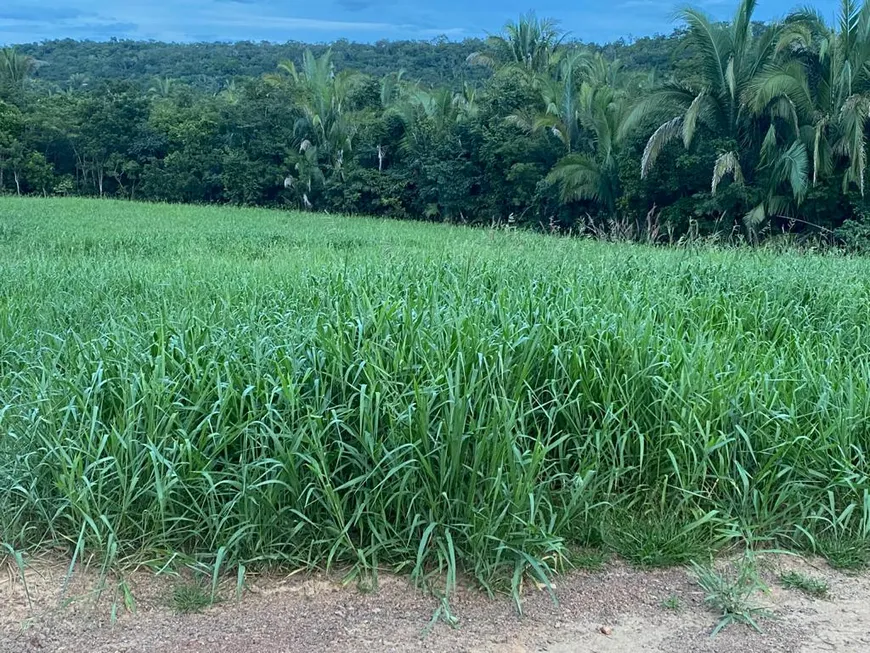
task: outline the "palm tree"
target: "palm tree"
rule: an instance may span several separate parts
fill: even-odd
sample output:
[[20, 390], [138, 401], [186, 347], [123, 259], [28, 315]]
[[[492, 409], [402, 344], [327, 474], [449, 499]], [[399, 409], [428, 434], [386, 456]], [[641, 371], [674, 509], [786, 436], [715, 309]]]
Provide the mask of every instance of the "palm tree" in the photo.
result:
[[623, 90], [633, 77], [625, 73], [622, 62], [617, 59], [609, 60], [600, 53], [580, 52], [576, 58], [576, 63], [584, 79], [594, 86], [602, 86], [606, 85]]
[[381, 80], [380, 100], [382, 109], [386, 110], [392, 107], [401, 96], [402, 82], [405, 72], [403, 68], [397, 72], [386, 74]]
[[83, 73], [74, 73], [67, 79], [67, 86], [66, 90], [69, 94], [87, 87], [90, 81], [88, 77]]
[[557, 75], [539, 74], [536, 80], [542, 99], [540, 107], [523, 109], [507, 117], [506, 121], [528, 132], [542, 132], [554, 136], [564, 150], [565, 155], [554, 167], [546, 180], [558, 186], [561, 198], [565, 202], [581, 199], [590, 199], [603, 205], [608, 212], [614, 213], [619, 190], [618, 173], [615, 157], [620, 128], [626, 113], [626, 92], [627, 78], [621, 71], [620, 62], [609, 62], [599, 55], [582, 52], [574, 52], [561, 59]]
[[173, 90], [173, 79], [168, 77], [155, 77], [153, 84], [148, 90], [148, 93], [164, 99], [169, 98]]
[[[649, 139], [643, 155], [641, 165], [642, 175], [646, 176], [667, 143], [681, 136], [686, 148], [691, 145], [700, 123], [717, 133], [729, 137], [735, 144], [747, 141], [749, 126], [744, 104], [744, 94], [754, 79], [774, 57], [778, 27], [772, 26], [756, 38], [752, 32], [752, 17], [757, 0], [741, 0], [733, 21], [728, 25], [717, 24], [697, 9], [683, 9], [679, 15], [688, 25], [687, 45], [698, 52], [702, 61], [701, 80], [698, 84], [668, 83], [639, 102], [627, 119], [624, 130], [632, 129], [650, 116], [664, 115], [666, 119], [653, 133]], [[736, 156], [736, 150], [729, 153]]]
[[624, 73], [620, 61], [609, 61], [600, 55], [586, 52], [573, 52], [561, 59], [558, 71], [554, 76], [542, 74], [537, 77], [536, 84], [541, 93], [542, 111], [527, 107], [507, 117], [508, 122], [529, 132], [544, 131], [556, 137], [568, 154], [582, 146], [585, 134], [595, 132], [585, 131], [584, 120], [588, 122], [590, 115], [590, 100], [599, 90], [606, 87], [611, 89], [613, 98], [618, 98], [622, 107], [627, 93], [626, 89], [633, 77]]
[[462, 94], [455, 93], [444, 87], [437, 88], [430, 91], [415, 86], [405, 90], [401, 99], [390, 109], [402, 122], [404, 129], [398, 148], [401, 155], [416, 157], [424, 156], [444, 147], [458, 156], [463, 150], [461, 139], [455, 128], [464, 120], [473, 115], [477, 110], [474, 93], [470, 88]]
[[13, 48], [8, 47], [0, 49], [0, 83], [5, 83], [19, 87], [24, 84], [25, 80], [30, 77], [36, 69], [36, 62], [32, 57], [20, 54]]
[[595, 86], [585, 81], [581, 86], [578, 98], [578, 113], [580, 124], [583, 128], [585, 152], [570, 153], [559, 161], [547, 177], [548, 182], [558, 185], [562, 201], [588, 199], [600, 204], [612, 216], [616, 211], [616, 201], [620, 193], [619, 177], [616, 156], [620, 135], [620, 128], [625, 118], [627, 106], [625, 98], [617, 89], [609, 85]]
[[478, 94], [478, 89], [468, 82], [464, 82], [462, 91], [454, 95], [453, 102], [455, 106], [459, 108], [458, 120], [473, 119], [479, 115]]
[[[648, 140], [641, 161], [641, 176], [646, 177], [667, 143], [680, 137], [687, 149], [691, 146], [699, 127], [703, 125], [713, 133], [725, 137], [731, 148], [720, 152], [714, 164], [711, 176], [711, 191], [715, 194], [723, 179], [730, 176], [739, 184], [744, 180], [743, 162], [747, 152], [752, 152], [758, 125], [758, 116], [746, 105], [759, 79], [774, 61], [782, 29], [782, 25], [772, 24], [758, 34], [754, 33], [752, 17], [758, 0], [741, 0], [731, 24], [717, 24], [698, 9], [683, 9], [679, 15], [688, 25], [687, 45], [695, 50], [701, 58], [701, 79], [696, 83], [667, 83], [637, 104], [621, 129], [625, 133], [652, 117], [664, 119]], [[747, 225], [755, 226], [768, 215], [782, 211], [790, 200], [780, 194], [784, 185], [790, 187], [792, 200], [800, 201], [806, 190], [807, 152], [802, 142], [777, 136], [771, 139], [769, 129], [761, 150], [765, 179], [764, 200], [748, 212], [745, 218]], [[784, 107], [774, 107], [772, 118], [783, 112]]]
[[802, 122], [801, 135], [811, 155], [813, 185], [822, 177], [830, 175], [841, 165], [843, 190], [853, 183], [864, 193], [866, 162], [865, 134], [870, 108], [870, 5], [849, 0], [842, 0], [836, 27], [829, 27], [819, 14], [810, 9], [799, 10], [787, 18], [777, 46], [783, 57], [759, 76], [752, 85], [752, 107], [757, 113], [775, 107], [786, 106], [794, 123]]
[[524, 107], [506, 118], [507, 122], [528, 132], [546, 132], [555, 137], [562, 145], [567, 153], [572, 152], [578, 145], [581, 132], [579, 93], [583, 55], [571, 54], [561, 61], [557, 73], [552, 75], [544, 73], [536, 76], [535, 83], [541, 94], [541, 105], [537, 107]]
[[521, 16], [517, 22], [509, 22], [504, 26], [502, 34], [490, 36], [487, 40], [485, 51], [471, 53], [467, 59], [468, 63], [493, 68], [511, 66], [535, 74], [546, 72], [557, 60], [559, 47], [565, 35], [558, 27], [558, 22], [552, 19], [538, 19], [533, 11]]
[[572, 54], [561, 62], [559, 74], [555, 77], [540, 77], [539, 83], [545, 108], [544, 113], [537, 117], [533, 125], [534, 129], [546, 129], [558, 139], [569, 153], [577, 146], [580, 134], [580, 104], [578, 96], [579, 89], [580, 57]]
[[[215, 95], [215, 97], [223, 99], [227, 104], [232, 105], [238, 104], [241, 98], [241, 95], [234, 79], [229, 79], [222, 84], [220, 90]], [[171, 84], [166, 88], [167, 92], [171, 90]]]
[[[303, 184], [302, 193], [302, 204], [307, 209], [312, 208], [311, 198], [314, 194], [315, 187], [321, 185], [325, 180], [324, 176], [319, 164], [317, 147], [306, 140], [300, 145], [299, 152], [300, 156], [294, 166], [298, 181]], [[285, 188], [291, 189], [297, 180], [289, 174], [284, 181]]]
[[[317, 174], [311, 173], [311, 167], [323, 164], [335, 175], [343, 176], [343, 161], [351, 152], [356, 129], [355, 124], [348, 114], [348, 97], [358, 75], [346, 71], [335, 73], [331, 50], [316, 58], [310, 50], [306, 50], [299, 68], [292, 61], [281, 62], [278, 67], [280, 74], [267, 76], [267, 80], [274, 84], [284, 84], [288, 81], [296, 93], [300, 115], [294, 126], [294, 132], [300, 144], [299, 151], [301, 157], [296, 166], [297, 172], [304, 170], [300, 175], [310, 187], [311, 181], [325, 176], [319, 169]], [[309, 198], [307, 194], [305, 200], [307, 206]]]
[[403, 139], [402, 148], [407, 151], [423, 147], [429, 134], [445, 135], [466, 116], [473, 114], [476, 110], [474, 90], [469, 87], [463, 94], [455, 94], [447, 88], [440, 87], [430, 91], [416, 87], [407, 90], [402, 100], [393, 109], [405, 125], [405, 134]]

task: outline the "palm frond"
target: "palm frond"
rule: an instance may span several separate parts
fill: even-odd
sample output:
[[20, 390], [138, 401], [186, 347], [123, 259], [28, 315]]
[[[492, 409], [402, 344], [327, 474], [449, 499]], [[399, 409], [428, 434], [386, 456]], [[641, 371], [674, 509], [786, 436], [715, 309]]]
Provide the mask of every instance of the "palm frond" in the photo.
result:
[[645, 147], [641, 162], [641, 177], [645, 178], [663, 149], [667, 143], [679, 137], [682, 132], [683, 116], [678, 116], [664, 123], [652, 134]]
[[771, 123], [760, 148], [761, 160], [762, 165], [766, 165], [773, 157], [777, 143], [777, 135], [775, 125]]
[[651, 93], [633, 105], [620, 125], [617, 139], [621, 140], [628, 136], [634, 130], [652, 120], [660, 121], [680, 113], [686, 112], [700, 92], [689, 87], [677, 84], [667, 84]]
[[746, 99], [751, 109], [756, 115], [761, 113], [776, 99], [782, 97], [788, 97], [796, 108], [803, 116], [810, 116], [814, 110], [814, 101], [807, 78], [805, 68], [797, 61], [790, 61], [783, 64], [771, 66], [752, 79], [747, 88]]
[[787, 183], [791, 188], [793, 197], [799, 202], [803, 199], [807, 192], [809, 175], [808, 176], [809, 160], [807, 150], [804, 144], [796, 140], [787, 150], [778, 157], [774, 177], [774, 183]]
[[794, 212], [793, 210], [794, 204], [789, 197], [781, 195], [771, 195], [765, 203], [767, 216], [791, 216]]
[[778, 36], [775, 47], [775, 54], [778, 56], [785, 52], [790, 53], [802, 50], [808, 50], [812, 47], [814, 39], [814, 35], [810, 26], [803, 21], [799, 20], [792, 22], [786, 23]]
[[573, 154], [565, 157], [557, 163], [547, 177], [548, 183], [558, 185], [561, 200], [565, 202], [586, 199], [594, 201], [605, 205], [609, 211], [613, 212], [617, 190], [618, 180], [615, 166], [604, 165], [587, 154]]
[[682, 136], [684, 145], [688, 150], [694, 137], [699, 117], [701, 113], [706, 96], [706, 91], [702, 90], [692, 102], [685, 114], [682, 127]]
[[856, 94], [846, 99], [839, 114], [839, 123], [841, 136], [834, 148], [837, 153], [849, 159], [849, 166], [844, 177], [844, 188], [850, 183], [856, 183], [863, 197], [864, 191], [864, 180], [866, 168], [866, 127], [870, 110], [870, 99], [862, 95]]
[[536, 122], [539, 118], [532, 109], [524, 108], [504, 118], [505, 123], [518, 128], [528, 133], [534, 132]]
[[689, 29], [688, 36], [688, 41], [700, 54], [707, 79], [715, 84], [717, 92], [725, 92], [727, 85], [725, 69], [727, 65], [727, 60], [732, 51], [731, 39], [722, 27], [716, 24], [702, 11], [692, 8], [687, 8], [678, 12], [678, 17], [687, 23]]
[[497, 65], [493, 57], [481, 52], [473, 52], [467, 56], [466, 61], [469, 65], [473, 65], [480, 66], [492, 69]]
[[774, 118], [779, 118], [791, 125], [795, 134], [799, 133], [800, 124], [797, 109], [789, 96], [780, 96], [773, 101], [769, 107], [770, 116]]
[[743, 221], [747, 228], [754, 232], [766, 220], [767, 216], [765, 209], [764, 203], [760, 203], [743, 216]]
[[735, 183], [742, 184], [744, 180], [742, 169], [739, 162], [738, 156], [733, 152], [727, 152], [720, 155], [717, 159], [714, 165], [711, 188], [711, 192], [714, 196], [722, 179], [728, 175], [732, 175]]
[[757, 0], [741, 0], [732, 23], [733, 43], [733, 47], [738, 58], [742, 58], [743, 49], [751, 37], [752, 21], [755, 9], [757, 5]]

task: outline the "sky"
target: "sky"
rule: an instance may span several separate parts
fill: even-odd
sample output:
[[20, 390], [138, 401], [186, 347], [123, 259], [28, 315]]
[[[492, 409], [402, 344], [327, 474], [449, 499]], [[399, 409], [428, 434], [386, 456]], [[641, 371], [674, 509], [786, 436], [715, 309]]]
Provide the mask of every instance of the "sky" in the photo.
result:
[[[533, 8], [539, 16], [558, 18], [561, 27], [577, 39], [598, 42], [671, 32], [675, 10], [685, 3], [671, 0], [546, 0], [530, 7], [529, 0], [439, 0], [422, 3], [411, 0], [171, 0], [0, 0], [0, 43], [11, 44], [62, 38], [105, 40], [113, 37], [165, 41], [228, 41], [247, 40], [328, 42], [343, 38], [353, 41], [370, 42], [382, 39], [430, 39], [443, 35], [455, 40], [498, 32], [504, 23]], [[782, 16], [797, 4], [807, 4], [798, 0], [760, 0], [756, 18], [765, 20]], [[701, 7], [718, 19], [728, 18], [734, 11], [736, 0], [692, 0], [691, 5]], [[810, 3], [831, 18], [839, 0], [820, 0]]]

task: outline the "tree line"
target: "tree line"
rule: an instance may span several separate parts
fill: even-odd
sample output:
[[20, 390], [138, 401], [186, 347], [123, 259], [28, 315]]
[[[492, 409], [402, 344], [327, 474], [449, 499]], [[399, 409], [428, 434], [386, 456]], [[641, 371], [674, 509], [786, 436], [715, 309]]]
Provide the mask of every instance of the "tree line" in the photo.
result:
[[752, 241], [776, 234], [823, 236], [859, 249], [870, 244], [870, 221], [865, 194], [867, 120], [870, 115], [870, 4], [844, 0], [833, 25], [811, 9], [796, 10], [777, 23], [754, 22], [755, 0], [742, 0], [730, 22], [717, 23], [695, 8], [680, 12], [685, 27], [668, 37], [594, 47], [567, 40], [556, 22], [527, 14], [487, 39], [439, 51], [444, 42], [421, 48], [441, 73], [427, 82], [399, 68], [386, 72], [370, 62], [357, 71], [331, 48], [308, 48], [263, 74], [237, 75], [218, 85], [167, 76], [93, 79], [73, 72], [63, 84], [45, 79], [38, 57], [10, 47], [0, 51], [0, 192], [107, 196], [171, 202], [220, 202], [479, 224], [502, 224], [666, 240], [689, 233], [720, 234]]

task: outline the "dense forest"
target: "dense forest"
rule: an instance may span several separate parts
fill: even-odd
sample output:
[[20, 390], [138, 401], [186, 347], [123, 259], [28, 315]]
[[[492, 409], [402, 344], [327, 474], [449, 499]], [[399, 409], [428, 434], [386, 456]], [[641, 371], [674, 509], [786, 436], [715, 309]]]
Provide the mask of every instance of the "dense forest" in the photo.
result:
[[870, 221], [865, 193], [867, 120], [870, 113], [870, 5], [844, 0], [834, 25], [810, 9], [797, 10], [775, 24], [754, 22], [755, 0], [742, 0], [731, 22], [718, 24], [696, 8], [681, 11], [681, 27], [670, 35], [600, 46], [568, 40], [555, 21], [526, 14], [486, 40], [321, 45], [248, 43], [196, 44], [55, 41], [0, 50], [0, 192], [108, 196], [157, 201], [237, 203], [466, 223], [513, 225], [666, 241], [691, 233], [752, 241], [778, 234], [818, 238], [856, 248], [870, 245]]

